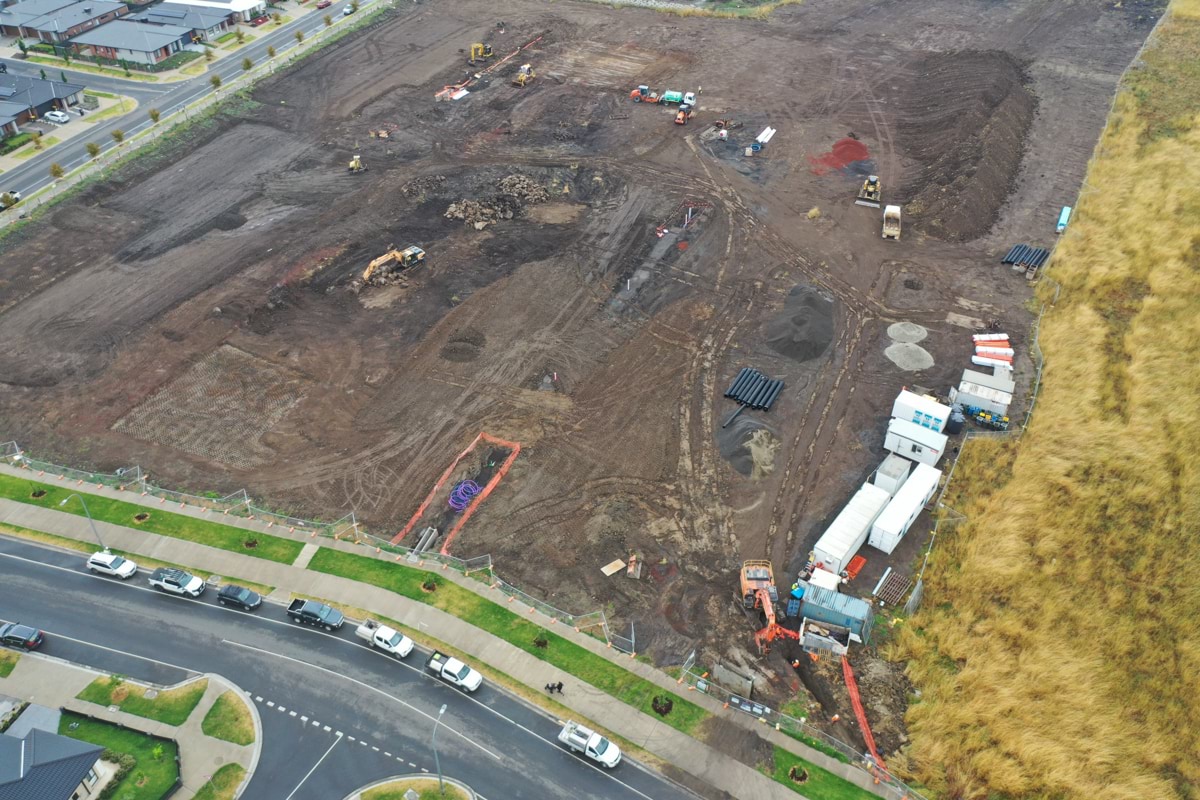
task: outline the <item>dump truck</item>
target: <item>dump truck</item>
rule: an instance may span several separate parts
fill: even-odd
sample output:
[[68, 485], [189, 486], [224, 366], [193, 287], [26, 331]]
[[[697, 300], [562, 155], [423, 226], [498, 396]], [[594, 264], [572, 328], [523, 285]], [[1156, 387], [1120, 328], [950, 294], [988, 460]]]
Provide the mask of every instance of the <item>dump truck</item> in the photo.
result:
[[864, 181], [857, 195], [855, 204], [868, 207], [877, 208], [881, 207], [881, 185], [879, 177], [874, 175], [869, 175]]
[[358, 626], [355, 631], [356, 636], [366, 641], [373, 647], [394, 655], [398, 658], [403, 658], [410, 654], [414, 647], [413, 641], [397, 631], [374, 620], [368, 619]]
[[426, 663], [426, 670], [452, 685], [463, 689], [468, 692], [474, 692], [482, 685], [482, 675], [462, 662], [445, 654], [435, 650]]
[[558, 735], [558, 740], [570, 749], [594, 761], [598, 764], [609, 769], [616, 767], [621, 761], [622, 755], [618, 746], [592, 730], [574, 721], [567, 721]]
[[307, 624], [323, 628], [328, 631], [339, 629], [344, 623], [344, 617], [341, 612], [325, 604], [312, 600], [297, 598], [291, 602], [286, 613], [296, 622], [300, 624]]
[[882, 238], [886, 239], [899, 240], [901, 232], [901, 210], [900, 206], [892, 205], [887, 205], [884, 210], [883, 217], [882, 234]]

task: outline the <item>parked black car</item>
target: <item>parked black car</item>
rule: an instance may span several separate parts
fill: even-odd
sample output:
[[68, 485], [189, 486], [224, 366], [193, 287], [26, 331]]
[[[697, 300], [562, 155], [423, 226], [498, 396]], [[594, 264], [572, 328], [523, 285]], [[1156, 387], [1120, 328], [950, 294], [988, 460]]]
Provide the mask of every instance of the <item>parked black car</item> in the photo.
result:
[[42, 631], [29, 626], [14, 622], [0, 625], [0, 644], [21, 648], [28, 651], [38, 647], [44, 642], [44, 635]]
[[262, 604], [262, 598], [258, 593], [246, 588], [233, 584], [229, 584], [222, 587], [218, 594], [217, 600], [222, 605], [234, 606], [247, 611], [254, 610]]

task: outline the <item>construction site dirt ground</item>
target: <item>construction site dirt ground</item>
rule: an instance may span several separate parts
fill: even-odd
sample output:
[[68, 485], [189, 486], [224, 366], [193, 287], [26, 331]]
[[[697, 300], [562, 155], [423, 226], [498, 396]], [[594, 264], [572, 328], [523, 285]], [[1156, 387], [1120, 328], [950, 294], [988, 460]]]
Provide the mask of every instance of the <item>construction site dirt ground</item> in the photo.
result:
[[[700, 658], [757, 673], [759, 694], [776, 702], [799, 684], [784, 645], [760, 661], [735, 593], [742, 559], [769, 557], [786, 588], [824, 527], [883, 458], [883, 431], [898, 389], [916, 384], [944, 393], [970, 363], [971, 333], [993, 321], [1013, 335], [1021, 409], [1032, 377], [1030, 286], [998, 260], [1016, 242], [1051, 247], [1059, 208], [1074, 199], [1118, 79], [1160, 12], [1149, 3], [820, 0], [784, 7], [764, 21], [730, 21], [570, 2], [506, 1], [501, 23], [494, 2], [434, 0], [400, 8], [230, 103], [228, 110], [82, 193], [3, 243], [0, 271], [0, 436], [60, 462], [109, 468], [139, 463], [156, 484], [196, 491], [243, 489], [275, 508], [329, 519], [352, 510], [378, 536], [399, 532], [446, 468], [480, 431], [522, 445], [518, 459], [452, 543], [460, 557], [491, 554], [502, 577], [572, 613], [601, 610], [659, 664], [677, 664], [696, 647]], [[885, 752], [903, 743], [903, 670], [865, 653], [857, 656], [869, 715]], [[721, 393], [747, 365], [787, 383], [770, 412], [748, 411], [722, 429], [735, 407]], [[491, 42], [499, 58], [540, 36], [537, 43], [491, 72], [460, 101], [435, 102], [435, 92], [464, 78], [469, 43]], [[365, 265], [390, 247], [425, 248], [426, 263], [384, 286], [356, 286]], [[882, 177], [885, 202], [904, 205], [903, 239], [881, 240], [881, 212], [852, 203], [866, 173]], [[700, 92], [698, 116], [687, 126], [672, 125], [675, 110], [629, 101], [635, 86]], [[869, 570], [913, 569], [929, 527], [924, 520], [891, 558], [866, 548]], [[811, 709], [814, 720], [847, 711], [839, 676], [805, 676], [828, 709]], [[699, 136], [718, 117], [742, 121], [727, 143]], [[643, 564], [640, 580], [600, 569], [634, 552]], [[906, 321], [924, 328], [923, 340], [893, 342], [888, 327]], [[518, 173], [540, 190], [503, 193], [499, 182]], [[779, 132], [750, 158], [745, 149], [766, 125]], [[524, 89], [509, 83], [522, 62], [538, 74]], [[370, 171], [349, 175], [346, 164], [357, 153]], [[468, 462], [487, 469], [489, 451]]]

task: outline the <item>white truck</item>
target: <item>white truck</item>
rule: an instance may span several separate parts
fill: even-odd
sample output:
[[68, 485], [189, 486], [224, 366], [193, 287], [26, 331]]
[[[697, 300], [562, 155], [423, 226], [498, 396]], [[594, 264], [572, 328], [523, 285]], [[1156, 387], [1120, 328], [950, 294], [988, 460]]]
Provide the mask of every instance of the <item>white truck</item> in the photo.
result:
[[403, 658], [410, 654], [414, 647], [413, 641], [397, 631], [374, 620], [367, 619], [355, 629], [355, 635], [366, 641], [373, 647], [394, 655], [398, 658]]
[[475, 692], [482, 683], [482, 675], [459, 660], [435, 650], [426, 663], [426, 669], [451, 685], [461, 688], [468, 692]]
[[558, 736], [558, 740], [570, 749], [581, 754], [602, 766], [610, 769], [616, 767], [620, 762], [622, 757], [619, 747], [594, 731], [574, 721], [567, 721]]

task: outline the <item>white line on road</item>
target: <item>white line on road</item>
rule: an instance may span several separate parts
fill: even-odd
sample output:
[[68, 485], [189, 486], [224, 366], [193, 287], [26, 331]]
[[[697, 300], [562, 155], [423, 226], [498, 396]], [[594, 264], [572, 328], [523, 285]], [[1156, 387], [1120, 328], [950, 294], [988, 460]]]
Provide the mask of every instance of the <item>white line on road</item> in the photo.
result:
[[316, 770], [334, 748], [342, 740], [339, 736], [335, 741], [309, 771], [300, 782], [284, 800], [290, 800]]

